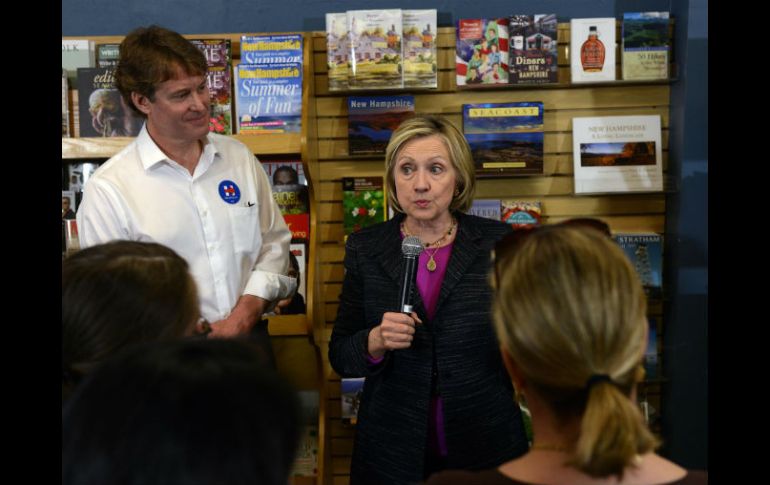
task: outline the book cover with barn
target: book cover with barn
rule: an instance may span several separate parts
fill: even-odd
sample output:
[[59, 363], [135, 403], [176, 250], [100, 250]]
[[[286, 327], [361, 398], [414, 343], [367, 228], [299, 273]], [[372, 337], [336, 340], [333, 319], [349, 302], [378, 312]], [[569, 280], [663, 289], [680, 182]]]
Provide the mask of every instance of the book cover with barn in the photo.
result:
[[348, 73], [348, 84], [350, 89], [378, 89], [403, 88], [402, 15], [401, 9], [380, 9], [378, 10], [353, 10], [347, 12], [348, 28], [350, 39], [350, 67]]

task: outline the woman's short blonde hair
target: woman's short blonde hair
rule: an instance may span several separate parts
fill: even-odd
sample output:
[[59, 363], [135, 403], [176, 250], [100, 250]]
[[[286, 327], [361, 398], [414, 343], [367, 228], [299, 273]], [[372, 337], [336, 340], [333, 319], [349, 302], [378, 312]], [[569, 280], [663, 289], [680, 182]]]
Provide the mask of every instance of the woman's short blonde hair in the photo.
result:
[[417, 115], [403, 121], [393, 133], [386, 149], [385, 161], [386, 181], [388, 193], [388, 200], [392, 208], [398, 212], [404, 212], [397, 200], [394, 172], [397, 156], [402, 146], [413, 139], [436, 135], [442, 139], [448, 151], [451, 162], [455, 170], [458, 195], [454, 196], [448, 210], [466, 212], [470, 209], [475, 195], [475, 168], [470, 148], [463, 134], [453, 125], [445, 119], [437, 116], [423, 115]]
[[[545, 399], [559, 420], [579, 419], [580, 425], [570, 464], [590, 475], [600, 477], [623, 473], [624, 469], [632, 464], [635, 456], [652, 450], [658, 443], [646, 427], [638, 407], [628, 397], [639, 379], [647, 329], [646, 299], [639, 277], [621, 248], [608, 236], [593, 228], [568, 226], [547, 226], [530, 232], [502, 261], [497, 261], [496, 292], [493, 304], [493, 320], [499, 341], [515, 363], [529, 386]], [[610, 380], [588, 385], [589, 379], [596, 376], [608, 376]]]

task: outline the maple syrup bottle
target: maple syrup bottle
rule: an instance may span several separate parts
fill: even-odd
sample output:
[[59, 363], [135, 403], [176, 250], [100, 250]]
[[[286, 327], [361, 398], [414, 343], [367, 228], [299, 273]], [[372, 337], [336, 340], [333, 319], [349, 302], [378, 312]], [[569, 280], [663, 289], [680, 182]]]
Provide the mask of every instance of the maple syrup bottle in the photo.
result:
[[582, 44], [580, 53], [581, 55], [581, 63], [584, 72], [600, 72], [602, 71], [605, 58], [605, 45], [598, 39], [597, 26], [590, 26], [588, 39]]

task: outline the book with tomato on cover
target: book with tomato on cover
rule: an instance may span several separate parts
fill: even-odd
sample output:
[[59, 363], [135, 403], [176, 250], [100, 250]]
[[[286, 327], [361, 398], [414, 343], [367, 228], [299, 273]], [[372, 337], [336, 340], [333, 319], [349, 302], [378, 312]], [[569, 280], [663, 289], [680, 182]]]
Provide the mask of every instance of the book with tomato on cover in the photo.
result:
[[345, 240], [349, 234], [359, 230], [364, 227], [370, 226], [386, 220], [386, 207], [384, 190], [383, 177], [346, 177], [342, 179], [343, 189], [343, 205], [344, 217], [343, 221]]

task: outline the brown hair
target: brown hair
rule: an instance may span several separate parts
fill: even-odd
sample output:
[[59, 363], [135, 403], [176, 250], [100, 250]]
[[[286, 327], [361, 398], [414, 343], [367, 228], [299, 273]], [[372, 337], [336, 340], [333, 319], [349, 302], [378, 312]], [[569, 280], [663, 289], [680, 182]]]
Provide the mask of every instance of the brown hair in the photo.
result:
[[[631, 466], [636, 455], [652, 451], [658, 443], [644, 424], [640, 411], [630, 398], [632, 388], [641, 377], [640, 368], [646, 331], [646, 298], [635, 270], [621, 249], [606, 234], [591, 228], [572, 226], [550, 226], [533, 231], [502, 261], [498, 261], [498, 290], [493, 303], [493, 319], [499, 340], [533, 390], [543, 397], [559, 421], [580, 420], [579, 435], [574, 437], [575, 446], [569, 464], [593, 477], [622, 476], [626, 467]], [[609, 376], [609, 379], [587, 385], [592, 376]]]
[[120, 240], [86, 248], [68, 257], [62, 262], [62, 360], [63, 382], [75, 383], [95, 365], [124, 347], [141, 342], [178, 338], [191, 330], [199, 317], [199, 305], [196, 285], [189, 272], [187, 262], [170, 248], [156, 243]]
[[206, 75], [208, 68], [204, 54], [194, 45], [180, 34], [156, 25], [138, 28], [129, 33], [120, 44], [118, 65], [115, 72], [115, 83], [125, 102], [138, 114], [144, 117], [147, 116], [136, 108], [131, 99], [131, 93], [136, 92], [154, 101], [155, 90], [160, 83], [174, 78], [180, 69], [188, 75]]
[[426, 115], [417, 115], [403, 121], [393, 133], [386, 149], [385, 161], [386, 179], [388, 201], [393, 209], [398, 212], [403, 212], [397, 198], [394, 173], [398, 152], [403, 145], [413, 139], [436, 135], [442, 139], [447, 149], [453, 167], [455, 171], [457, 187], [459, 194], [453, 198], [449, 210], [466, 212], [471, 207], [475, 193], [475, 169], [469, 145], [461, 132], [447, 120], [441, 117]]

